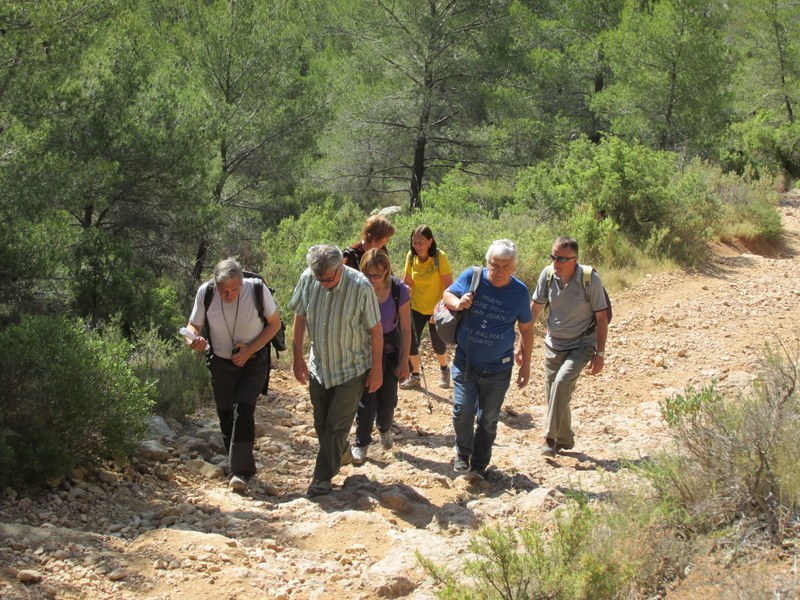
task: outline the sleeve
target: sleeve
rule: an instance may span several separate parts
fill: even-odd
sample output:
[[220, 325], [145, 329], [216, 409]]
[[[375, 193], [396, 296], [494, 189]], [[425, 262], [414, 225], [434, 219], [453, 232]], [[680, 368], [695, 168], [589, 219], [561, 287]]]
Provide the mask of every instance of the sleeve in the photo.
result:
[[460, 298], [463, 294], [468, 292], [471, 284], [473, 269], [470, 267], [461, 273], [451, 286], [446, 290]]
[[277, 310], [277, 306], [273, 296], [264, 282], [259, 282], [262, 287], [264, 306], [264, 316], [269, 317], [273, 315]]
[[401, 306], [411, 301], [410, 295], [410, 291], [407, 285], [403, 283], [400, 283], [399, 303]]
[[410, 250], [407, 254], [405, 264], [404, 271], [405, 275], [412, 276], [413, 256], [412, 252]]
[[308, 277], [311, 277], [311, 271], [307, 268], [301, 275], [293, 291], [293, 293], [288, 305], [287, 309], [302, 316], [306, 316], [306, 306], [303, 299]]
[[593, 311], [596, 312], [604, 310], [608, 307], [605, 296], [604, 287], [600, 278], [596, 271], [593, 270], [591, 278], [590, 289], [590, 303]]
[[549, 299], [549, 291], [547, 288], [547, 269], [544, 269], [540, 274], [532, 299], [536, 304], [546, 304]]
[[439, 269], [440, 275], [444, 275], [451, 274], [453, 271], [450, 263], [445, 252], [440, 250], [438, 253], [439, 265]]
[[204, 299], [206, 291], [208, 287], [208, 282], [206, 282], [200, 286], [197, 291], [193, 307], [189, 320], [189, 322], [201, 328], [205, 326], [206, 320], [206, 312], [204, 304]]

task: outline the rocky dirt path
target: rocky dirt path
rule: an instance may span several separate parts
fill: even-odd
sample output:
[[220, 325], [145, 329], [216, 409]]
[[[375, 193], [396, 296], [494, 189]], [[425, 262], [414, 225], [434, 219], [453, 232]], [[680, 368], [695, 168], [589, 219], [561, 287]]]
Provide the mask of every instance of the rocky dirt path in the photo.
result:
[[[401, 392], [392, 451], [374, 450], [365, 465], [343, 467], [331, 495], [311, 500], [304, 497], [317, 448], [306, 391], [295, 383], [286, 367], [273, 374], [273, 392], [259, 407], [260, 436], [256, 444], [261, 475], [246, 498], [227, 491], [221, 473], [220, 441], [211, 407], [206, 407], [186, 424], [163, 423], [130, 467], [75, 473], [43, 493], [4, 491], [0, 503], [0, 598], [338, 598], [432, 598], [436, 589], [416, 563], [415, 551], [445, 565], [458, 566], [479, 526], [495, 523], [520, 524], [547, 516], [571, 490], [600, 495], [618, 475], [621, 460], [645, 457], [668, 442], [659, 416], [658, 401], [690, 384], [699, 386], [716, 377], [722, 387], [740, 389], [748, 386], [765, 342], [782, 341], [791, 347], [800, 343], [800, 191], [795, 190], [780, 204], [787, 232], [783, 246], [752, 254], [732, 248], [716, 248], [703, 274], [654, 274], [628, 290], [615, 294], [605, 373], [581, 380], [573, 404], [577, 448], [553, 460], [538, 455], [544, 412], [540, 376], [529, 388], [509, 393], [501, 419], [493, 465], [485, 482], [453, 474], [449, 392], [430, 382], [431, 396], [419, 391]], [[538, 372], [542, 363], [541, 330], [533, 360]]]

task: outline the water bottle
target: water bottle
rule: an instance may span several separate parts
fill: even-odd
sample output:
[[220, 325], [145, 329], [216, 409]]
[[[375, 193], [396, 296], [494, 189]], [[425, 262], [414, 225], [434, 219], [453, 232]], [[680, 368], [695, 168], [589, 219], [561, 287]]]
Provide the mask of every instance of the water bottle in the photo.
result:
[[[188, 338], [192, 341], [196, 340], [198, 337], [194, 332], [185, 327], [181, 327], [178, 332], [183, 336]], [[205, 350], [208, 350], [208, 343], [206, 343]]]

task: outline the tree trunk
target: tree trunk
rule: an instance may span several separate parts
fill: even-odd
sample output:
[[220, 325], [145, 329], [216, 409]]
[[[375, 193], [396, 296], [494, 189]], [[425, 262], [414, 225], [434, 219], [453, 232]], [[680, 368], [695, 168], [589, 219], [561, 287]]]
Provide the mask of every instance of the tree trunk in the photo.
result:
[[200, 284], [202, 280], [202, 274], [205, 267], [209, 245], [208, 237], [204, 235], [201, 239], [199, 243], [194, 266], [192, 272], [193, 278], [196, 284]]
[[412, 211], [418, 209], [422, 209], [421, 193], [425, 168], [425, 161], [426, 139], [424, 135], [417, 138], [414, 151], [414, 158], [412, 168], [410, 187], [410, 207]]

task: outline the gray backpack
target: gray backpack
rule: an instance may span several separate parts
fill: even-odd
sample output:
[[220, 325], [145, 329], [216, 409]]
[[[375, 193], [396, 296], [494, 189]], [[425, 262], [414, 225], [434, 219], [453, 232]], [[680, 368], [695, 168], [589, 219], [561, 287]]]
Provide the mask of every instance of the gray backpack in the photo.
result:
[[[455, 345], [457, 342], [456, 337], [457, 331], [463, 312], [450, 309], [441, 299], [435, 309], [433, 316], [437, 334], [447, 345]], [[475, 266], [473, 269], [472, 279], [469, 291], [474, 293], [480, 283], [482, 271], [482, 267]]]

